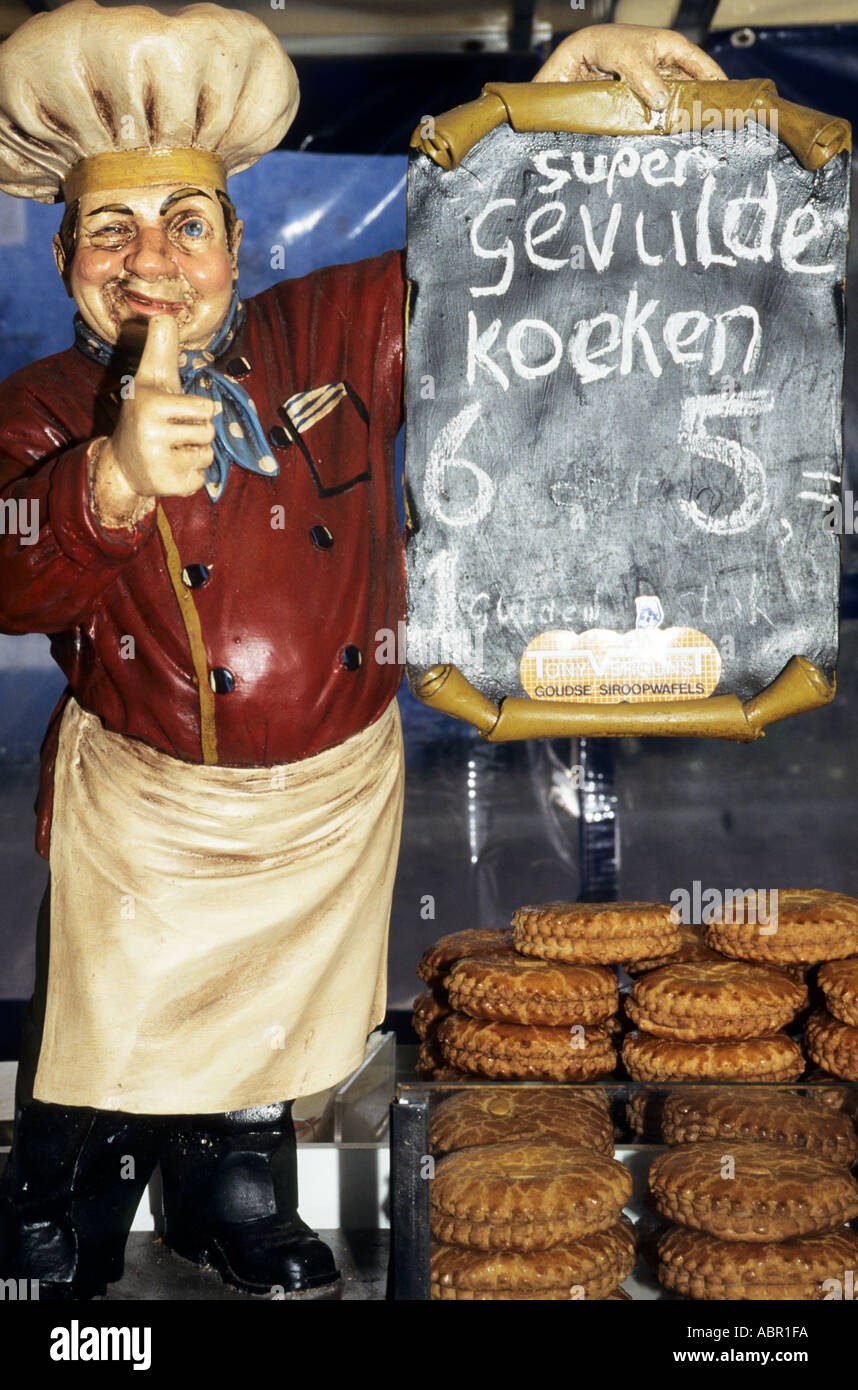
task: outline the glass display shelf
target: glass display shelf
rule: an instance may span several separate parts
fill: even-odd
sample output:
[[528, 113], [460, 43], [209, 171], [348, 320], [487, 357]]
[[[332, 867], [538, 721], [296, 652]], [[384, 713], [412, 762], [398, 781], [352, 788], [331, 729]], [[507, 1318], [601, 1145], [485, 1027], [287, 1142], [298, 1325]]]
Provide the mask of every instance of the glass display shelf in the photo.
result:
[[[632, 1179], [632, 1195], [624, 1210], [638, 1232], [638, 1257], [634, 1272], [621, 1286], [634, 1301], [674, 1300], [677, 1296], [663, 1289], [657, 1281], [653, 1256], [656, 1237], [668, 1223], [661, 1222], [649, 1191], [648, 1176], [653, 1159], [669, 1147], [660, 1139], [660, 1113], [667, 1095], [702, 1089], [735, 1089], [774, 1097], [785, 1092], [814, 1100], [849, 1116], [854, 1129], [858, 1108], [858, 1085], [821, 1075], [790, 1084], [747, 1082], [718, 1083], [695, 1081], [662, 1083], [609, 1080], [587, 1083], [565, 1083], [563, 1090], [603, 1090], [607, 1095], [614, 1134], [614, 1157], [628, 1169]], [[543, 1089], [559, 1084], [541, 1081], [495, 1081], [477, 1077], [452, 1082], [406, 1078], [406, 1068], [413, 1064], [408, 1047], [398, 1047], [397, 1082], [391, 1108], [391, 1253], [388, 1297], [401, 1301], [422, 1301], [430, 1299], [430, 1191], [437, 1156], [432, 1154], [431, 1119], [433, 1110], [441, 1100], [457, 1092], [489, 1089], [500, 1092]], [[638, 1107], [638, 1120], [631, 1123], [628, 1110], [630, 1100]], [[724, 1138], [725, 1145], [742, 1143], [741, 1138]], [[641, 1100], [648, 1095], [651, 1103], [643, 1110]]]

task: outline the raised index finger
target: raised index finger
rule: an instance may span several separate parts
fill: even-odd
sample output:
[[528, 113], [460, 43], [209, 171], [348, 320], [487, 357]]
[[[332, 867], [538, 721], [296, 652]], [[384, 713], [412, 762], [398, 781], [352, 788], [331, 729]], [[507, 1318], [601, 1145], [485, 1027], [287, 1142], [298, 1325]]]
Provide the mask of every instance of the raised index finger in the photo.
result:
[[182, 387], [178, 366], [179, 344], [179, 332], [177, 320], [171, 314], [159, 314], [152, 317], [149, 324], [144, 348], [135, 377], [136, 382], [174, 394], [182, 394]]

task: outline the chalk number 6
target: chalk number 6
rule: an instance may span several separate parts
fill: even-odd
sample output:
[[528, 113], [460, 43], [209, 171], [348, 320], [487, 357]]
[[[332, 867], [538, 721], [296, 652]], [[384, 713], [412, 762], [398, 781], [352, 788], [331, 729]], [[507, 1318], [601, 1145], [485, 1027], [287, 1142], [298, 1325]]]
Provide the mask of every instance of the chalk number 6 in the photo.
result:
[[[425, 476], [424, 489], [426, 507], [430, 513], [444, 524], [455, 527], [473, 526], [483, 520], [490, 513], [495, 497], [495, 484], [486, 472], [471, 461], [458, 457], [458, 452], [481, 412], [481, 402], [472, 402], [463, 408], [440, 432], [430, 453]], [[476, 493], [471, 502], [455, 515], [445, 512], [443, 504], [447, 499], [446, 482], [448, 470], [456, 468], [470, 473], [476, 484]]]

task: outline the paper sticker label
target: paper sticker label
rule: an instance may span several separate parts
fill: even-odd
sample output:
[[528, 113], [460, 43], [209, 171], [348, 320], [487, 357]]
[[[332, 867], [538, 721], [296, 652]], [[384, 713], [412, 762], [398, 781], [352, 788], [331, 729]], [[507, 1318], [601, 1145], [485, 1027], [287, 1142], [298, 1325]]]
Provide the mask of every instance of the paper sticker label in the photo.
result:
[[663, 611], [658, 597], [647, 595], [636, 599], [637, 618], [635, 628], [623, 633], [605, 629], [592, 629], [579, 634], [558, 629], [542, 633], [528, 644], [520, 664], [521, 681], [529, 697], [537, 700], [589, 704], [672, 702], [708, 698], [714, 691], [721, 677], [721, 656], [714, 642], [702, 632], [691, 628], [662, 628]]

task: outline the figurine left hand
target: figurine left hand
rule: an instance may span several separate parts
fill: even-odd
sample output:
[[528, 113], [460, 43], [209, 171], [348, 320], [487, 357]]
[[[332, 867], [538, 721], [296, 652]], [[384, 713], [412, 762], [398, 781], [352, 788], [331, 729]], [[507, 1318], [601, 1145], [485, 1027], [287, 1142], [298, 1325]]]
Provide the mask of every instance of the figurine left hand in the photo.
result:
[[562, 41], [533, 79], [542, 82], [570, 81], [575, 82], [620, 78], [652, 110], [663, 110], [669, 98], [663, 78], [686, 80], [726, 80], [726, 73], [699, 48], [675, 31], [646, 26], [609, 24], [588, 27]]

